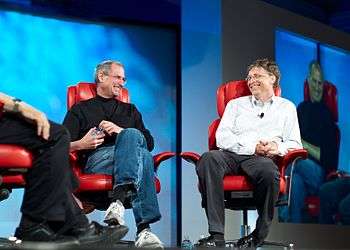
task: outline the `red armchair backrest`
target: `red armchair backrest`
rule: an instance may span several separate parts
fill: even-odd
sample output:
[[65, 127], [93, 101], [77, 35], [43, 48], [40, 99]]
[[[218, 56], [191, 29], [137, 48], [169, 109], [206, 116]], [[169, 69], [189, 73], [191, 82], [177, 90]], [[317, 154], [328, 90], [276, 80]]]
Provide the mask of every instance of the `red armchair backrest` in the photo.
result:
[[3, 111], [3, 109], [4, 103], [0, 102], [0, 118], [1, 118]]
[[[323, 100], [324, 102], [331, 112], [333, 116], [335, 122], [338, 122], [338, 106], [337, 93], [337, 89], [335, 85], [327, 81], [325, 81], [323, 85]], [[310, 100], [309, 89], [307, 80], [305, 80], [304, 83], [304, 100]]]
[[[230, 81], [223, 84], [218, 88], [217, 93], [217, 109], [219, 117], [221, 118], [224, 112], [226, 106], [229, 101], [236, 98], [244, 96], [251, 95], [251, 93], [248, 87], [246, 80], [237, 80], [235, 81]], [[280, 87], [276, 88], [275, 89], [275, 93], [276, 97], [281, 95], [281, 91]]]
[[[79, 102], [83, 100], [86, 100], [92, 98], [97, 95], [96, 94], [96, 83], [80, 82], [76, 85], [68, 87], [67, 100], [67, 108], [70, 109], [74, 104]], [[120, 95], [115, 98], [123, 102], [129, 103], [129, 97], [128, 90], [124, 88], [120, 91]]]
[[[251, 95], [251, 93], [248, 87], [246, 80], [238, 80], [234, 81], [230, 81], [223, 84], [218, 88], [217, 93], [217, 111], [220, 118], [214, 121], [209, 127], [208, 134], [208, 142], [209, 150], [217, 149], [216, 144], [215, 134], [221, 118], [224, 112], [226, 106], [229, 101], [236, 98], [244, 96]], [[274, 89], [275, 95], [280, 97], [281, 91], [280, 87]]]

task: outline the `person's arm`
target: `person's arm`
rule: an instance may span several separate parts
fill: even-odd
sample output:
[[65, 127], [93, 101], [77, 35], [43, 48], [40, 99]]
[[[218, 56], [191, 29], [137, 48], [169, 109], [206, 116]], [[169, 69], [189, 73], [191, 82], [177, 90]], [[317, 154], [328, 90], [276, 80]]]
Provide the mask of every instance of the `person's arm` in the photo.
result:
[[99, 133], [96, 133], [96, 127], [92, 128], [80, 139], [75, 141], [70, 142], [70, 150], [71, 152], [74, 151], [90, 149], [94, 149], [96, 148], [104, 142], [104, 139], [105, 135], [103, 132]]
[[250, 140], [248, 138], [240, 137], [235, 133], [234, 124], [235, 124], [237, 109], [237, 105], [235, 101], [231, 100], [227, 105], [224, 112], [223, 116], [216, 132], [216, 143], [218, 148], [234, 152], [238, 154], [253, 155], [255, 152], [257, 143]]
[[47, 140], [49, 138], [50, 132], [50, 124], [45, 114], [26, 103], [17, 99], [14, 99], [14, 98], [3, 93], [0, 93], [0, 102], [3, 103], [3, 111], [1, 112], [10, 112], [15, 113], [24, 118], [30, 122], [35, 123], [37, 126], [37, 135]]
[[63, 124], [69, 131], [71, 136], [70, 151], [75, 151], [89, 149], [94, 149], [103, 143], [105, 134], [103, 132], [99, 133], [96, 133], [96, 128], [94, 127], [89, 130], [82, 138], [81, 135], [81, 129], [79, 115], [81, 111], [77, 106], [73, 106], [67, 113], [64, 119]]
[[317, 160], [320, 161], [321, 156], [321, 152], [320, 147], [314, 145], [310, 143], [303, 139], [301, 139], [303, 147], [308, 151], [308, 154]]
[[286, 119], [285, 121], [281, 140], [275, 139], [277, 140], [273, 140], [277, 145], [278, 155], [284, 156], [289, 150], [294, 149], [300, 149], [303, 147], [302, 146], [299, 127], [298, 118], [295, 106], [291, 103], [290, 103], [285, 107], [284, 112], [286, 115]]

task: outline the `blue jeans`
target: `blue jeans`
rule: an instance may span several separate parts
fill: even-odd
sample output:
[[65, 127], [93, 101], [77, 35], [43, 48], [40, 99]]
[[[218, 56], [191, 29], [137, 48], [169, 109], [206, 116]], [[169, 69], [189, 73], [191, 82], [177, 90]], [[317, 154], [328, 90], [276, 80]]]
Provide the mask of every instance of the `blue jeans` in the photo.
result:
[[[310, 195], [314, 195], [318, 194], [320, 187], [325, 179], [325, 172], [323, 168], [314, 161], [310, 159], [304, 160], [297, 160], [295, 164], [292, 178], [291, 182], [291, 186], [290, 201], [289, 207], [287, 206], [279, 207], [279, 217], [281, 221], [285, 222], [302, 223], [302, 216], [305, 205], [305, 198]], [[290, 176], [292, 168], [290, 164], [286, 170], [286, 175]]]
[[151, 223], [157, 221], [161, 218], [156, 193], [154, 181], [154, 164], [152, 154], [148, 151], [145, 138], [139, 130], [133, 128], [129, 128], [121, 131], [117, 137], [115, 144], [115, 146], [108, 146], [99, 148], [89, 156], [85, 169], [85, 173], [102, 173], [112, 175], [114, 176], [114, 187], [131, 183], [135, 185], [136, 189], [136, 193], [132, 200], [132, 206], [135, 219], [137, 226], [146, 223]]

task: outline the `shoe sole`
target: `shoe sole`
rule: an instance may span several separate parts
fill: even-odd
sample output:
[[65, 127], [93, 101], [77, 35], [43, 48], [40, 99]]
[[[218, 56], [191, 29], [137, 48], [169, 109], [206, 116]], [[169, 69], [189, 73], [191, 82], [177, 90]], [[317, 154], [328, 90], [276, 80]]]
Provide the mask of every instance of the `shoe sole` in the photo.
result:
[[164, 249], [164, 246], [162, 246], [157, 243], [151, 243], [153, 244], [149, 244], [137, 247], [135, 248], [145, 248], [160, 249]]
[[98, 237], [96, 237], [96, 239], [89, 240], [85, 240], [80, 242], [81, 245], [95, 245], [99, 244], [110, 245], [116, 244], [118, 242], [126, 235], [129, 229], [125, 226], [117, 225], [119, 226], [107, 228], [107, 230]]

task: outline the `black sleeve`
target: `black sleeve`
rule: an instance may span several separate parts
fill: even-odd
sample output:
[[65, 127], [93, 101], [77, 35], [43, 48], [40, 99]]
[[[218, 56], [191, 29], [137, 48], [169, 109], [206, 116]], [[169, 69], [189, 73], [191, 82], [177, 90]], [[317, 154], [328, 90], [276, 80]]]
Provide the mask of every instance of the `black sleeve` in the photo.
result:
[[77, 110], [79, 109], [75, 106], [73, 106], [67, 113], [64, 119], [63, 124], [68, 130], [70, 133], [71, 137], [71, 141], [75, 141], [80, 139], [80, 122]]
[[137, 110], [136, 106], [132, 105], [133, 109], [133, 113], [135, 124], [135, 128], [137, 128], [143, 134], [145, 138], [147, 143], [147, 147], [149, 151], [152, 151], [154, 147], [154, 140], [149, 130], [145, 128], [142, 118], [142, 117], [141, 113]]
[[324, 131], [325, 131], [322, 136], [323, 137], [321, 141], [320, 152], [320, 159], [321, 165], [326, 167], [327, 173], [328, 173], [334, 170], [337, 170], [338, 164], [339, 148], [337, 142], [337, 126], [333, 120], [332, 114], [328, 110], [324, 112], [325, 116], [324, 123], [319, 126], [324, 126]]

